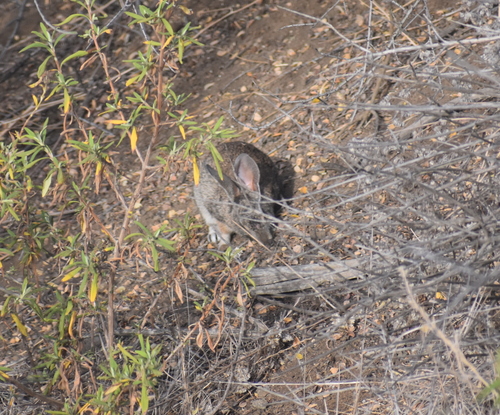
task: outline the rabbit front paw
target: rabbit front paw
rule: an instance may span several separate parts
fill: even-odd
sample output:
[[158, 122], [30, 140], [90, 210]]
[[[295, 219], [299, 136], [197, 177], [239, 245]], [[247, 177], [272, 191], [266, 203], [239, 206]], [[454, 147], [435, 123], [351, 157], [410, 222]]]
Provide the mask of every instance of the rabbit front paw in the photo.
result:
[[208, 236], [209, 242], [213, 243], [217, 243], [217, 244], [219, 248], [225, 245], [229, 246], [230, 244], [231, 233], [219, 232], [214, 228], [215, 227], [209, 226], [209, 232]]
[[214, 243], [219, 243], [220, 239], [216, 231], [213, 227], [210, 226], [209, 229], [208, 238], [209, 242]]

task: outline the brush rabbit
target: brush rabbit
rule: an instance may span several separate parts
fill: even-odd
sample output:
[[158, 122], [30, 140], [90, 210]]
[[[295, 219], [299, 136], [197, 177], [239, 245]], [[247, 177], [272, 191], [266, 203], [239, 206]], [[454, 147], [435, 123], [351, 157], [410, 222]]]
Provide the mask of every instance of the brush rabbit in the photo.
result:
[[220, 164], [223, 174], [221, 180], [211, 155], [207, 156], [200, 161], [200, 179], [199, 184], [194, 186], [194, 197], [201, 214], [209, 227], [209, 237], [210, 241], [219, 243], [219, 247], [225, 244], [230, 245], [232, 233], [249, 236], [266, 245], [272, 241], [272, 224], [269, 217], [276, 215], [278, 206], [273, 202], [280, 197], [280, 188], [277, 168], [271, 159], [261, 151], [252, 145], [242, 142], [229, 142], [218, 145], [217, 149], [224, 160]]

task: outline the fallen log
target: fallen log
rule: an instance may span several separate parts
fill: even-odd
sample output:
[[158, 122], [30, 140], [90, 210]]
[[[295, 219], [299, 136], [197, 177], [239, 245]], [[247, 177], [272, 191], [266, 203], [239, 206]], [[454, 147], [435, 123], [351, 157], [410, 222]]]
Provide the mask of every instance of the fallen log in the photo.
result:
[[285, 266], [261, 268], [256, 268], [251, 271], [252, 278], [255, 283], [255, 287], [250, 289], [251, 295], [271, 295], [281, 294], [309, 289], [315, 289], [322, 285], [336, 283], [345, 283], [346, 281], [363, 277], [364, 273], [358, 269], [361, 261], [354, 259], [349, 260], [293, 266]]

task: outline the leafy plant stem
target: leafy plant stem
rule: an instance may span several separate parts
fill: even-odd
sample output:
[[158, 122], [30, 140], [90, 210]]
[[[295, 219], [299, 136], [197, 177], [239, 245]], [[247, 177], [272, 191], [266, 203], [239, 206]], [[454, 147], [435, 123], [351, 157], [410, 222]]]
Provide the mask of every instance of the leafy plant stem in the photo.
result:
[[[131, 213], [142, 191], [148, 169], [149, 162], [151, 157], [152, 151], [155, 146], [159, 136], [161, 116], [154, 111], [151, 113], [154, 125], [153, 133], [143, 160], [142, 161], [142, 166], [138, 182], [128, 205], [128, 209], [123, 218], [121, 229], [120, 233], [114, 248], [113, 257], [116, 258], [120, 257], [124, 240], [127, 235], [129, 226], [131, 219]], [[114, 286], [116, 271], [116, 266], [114, 261], [109, 275], [108, 284], [108, 350], [110, 353], [114, 346]], [[164, 49], [160, 47], [158, 59], [158, 66], [156, 72], [157, 107], [162, 114], [163, 94], [162, 96], [163, 84], [162, 77], [164, 65]], [[162, 35], [162, 44], [165, 40]], [[140, 152], [137, 148], [135, 152]]]

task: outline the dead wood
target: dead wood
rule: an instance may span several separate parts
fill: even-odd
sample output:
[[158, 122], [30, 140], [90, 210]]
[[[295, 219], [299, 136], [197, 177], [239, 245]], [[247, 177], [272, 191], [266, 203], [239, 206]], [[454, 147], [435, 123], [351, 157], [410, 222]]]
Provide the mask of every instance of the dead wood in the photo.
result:
[[353, 259], [341, 261], [293, 266], [286, 266], [262, 268], [257, 268], [252, 270], [251, 274], [256, 286], [250, 290], [252, 295], [276, 294], [280, 294], [310, 289], [315, 289], [320, 286], [327, 284], [344, 283], [349, 280], [363, 277], [364, 273], [358, 270], [361, 264], [359, 260]]

